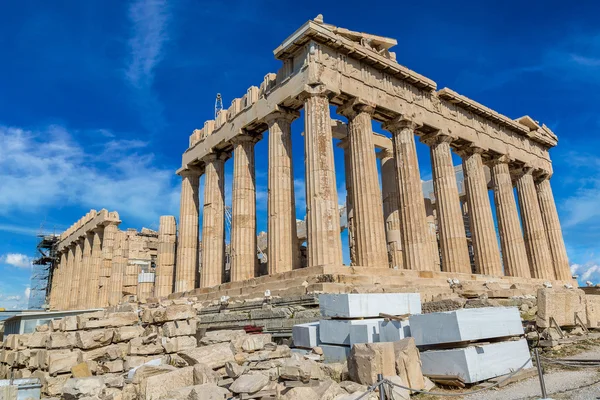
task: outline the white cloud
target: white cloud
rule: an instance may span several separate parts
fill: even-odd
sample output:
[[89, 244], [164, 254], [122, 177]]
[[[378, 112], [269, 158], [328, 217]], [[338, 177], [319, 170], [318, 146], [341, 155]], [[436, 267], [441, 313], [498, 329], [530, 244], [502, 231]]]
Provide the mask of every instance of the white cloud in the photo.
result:
[[[71, 133], [63, 127], [53, 126], [38, 132], [0, 125], [0, 175], [0, 216], [20, 212], [31, 214], [58, 206], [72, 205], [97, 209], [105, 208], [149, 224], [155, 221], [163, 213], [174, 213], [178, 208], [178, 189], [174, 186], [176, 179], [173, 168], [162, 168], [158, 166], [153, 154], [149, 152], [143, 152], [145, 144], [138, 141], [120, 141], [113, 139], [85, 148], [73, 140]], [[4, 226], [5, 230], [10, 230], [12, 226]], [[63, 221], [67, 224], [73, 221]]]
[[590, 281], [594, 284], [600, 283], [600, 265], [597, 263], [591, 261], [584, 264], [571, 264], [571, 271], [573, 275], [578, 275], [578, 281], [581, 286], [586, 286], [586, 281]]
[[9, 265], [19, 268], [30, 268], [32, 264], [32, 258], [29, 257], [23, 254], [17, 253], [9, 253], [0, 257], [0, 262]]
[[26, 289], [24, 291], [24, 297], [27, 299], [29, 299], [31, 292], [31, 291], [30, 287], [26, 287]]

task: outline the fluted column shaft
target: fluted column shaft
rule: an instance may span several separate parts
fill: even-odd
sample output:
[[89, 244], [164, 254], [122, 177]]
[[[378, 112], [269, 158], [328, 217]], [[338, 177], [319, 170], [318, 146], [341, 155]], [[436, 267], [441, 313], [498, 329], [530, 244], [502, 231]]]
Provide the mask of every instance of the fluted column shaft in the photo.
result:
[[232, 214], [230, 248], [231, 256], [231, 282], [242, 281], [253, 278], [257, 273], [258, 262], [257, 254], [256, 219], [256, 192], [254, 147], [258, 138], [248, 135], [238, 135], [233, 141], [234, 149], [233, 160], [234, 158], [232, 190]]
[[339, 142], [338, 146], [342, 148], [344, 152], [344, 169], [345, 173], [346, 203], [347, 228], [348, 230], [348, 241], [350, 264], [352, 266], [357, 266], [356, 259], [355, 237], [354, 226], [354, 216], [352, 198], [353, 197], [352, 190], [352, 172], [348, 139], [347, 137]]
[[175, 262], [176, 240], [176, 222], [174, 216], [161, 216], [160, 220], [158, 238], [158, 246], [157, 263], [155, 287], [155, 293], [156, 297], [166, 297], [173, 292], [174, 284]]
[[402, 248], [399, 209], [398, 187], [397, 172], [393, 152], [391, 149], [384, 149], [377, 154], [381, 165], [382, 196], [383, 200], [383, 208], [388, 256], [391, 268], [403, 269]]
[[62, 292], [59, 299], [59, 310], [66, 310], [70, 309], [70, 302], [73, 284], [74, 272], [73, 268], [74, 266], [74, 259], [75, 255], [74, 250], [74, 246], [72, 245], [65, 249], [66, 254], [67, 258], [66, 267], [64, 272], [63, 279], [64, 283]]
[[65, 295], [61, 293], [63, 291], [64, 283], [64, 272], [66, 268], [66, 253], [64, 251], [60, 253], [58, 262], [54, 269], [52, 278], [50, 294], [49, 299], [49, 303], [50, 309], [55, 310], [59, 310], [60, 304], [60, 298]]
[[372, 123], [371, 116], [374, 111], [374, 107], [354, 101], [338, 109], [338, 113], [345, 115], [348, 119], [348, 137], [352, 186], [357, 189], [352, 191], [353, 218], [356, 253], [356, 264], [365, 267], [384, 267], [388, 265], [381, 190], [380, 190], [376, 156], [373, 141]]
[[224, 162], [227, 157], [223, 154], [220, 155], [212, 154], [205, 158], [205, 180], [202, 237], [202, 268], [200, 282], [200, 287], [210, 287], [218, 285], [222, 283], [224, 265], [225, 247], [225, 206], [224, 177]]
[[449, 136], [439, 135], [426, 141], [430, 146], [430, 150], [437, 215], [437, 219], [442, 263], [442, 271], [460, 273], [471, 273], [471, 269], [463, 218], [461, 208], [457, 182], [452, 159], [450, 144], [452, 140]]
[[304, 100], [305, 126], [305, 148], [307, 223], [307, 244], [308, 266], [331, 265], [342, 265], [342, 251], [340, 231], [339, 210], [335, 172], [329, 104], [326, 94], [316, 89], [311, 93], [305, 93]]
[[96, 228], [91, 234], [91, 249], [89, 263], [89, 269], [87, 289], [86, 300], [86, 308], [92, 308], [101, 306], [99, 302], [99, 295], [100, 267], [102, 254], [101, 243], [102, 245], [103, 228]]
[[431, 251], [431, 245], [427, 223], [416, 149], [414, 134], [415, 124], [409, 121], [399, 119], [391, 121], [384, 128], [392, 132], [398, 182], [399, 210], [403, 255], [403, 265], [404, 269], [421, 270], [433, 270], [434, 266]]
[[177, 252], [177, 258], [175, 274], [175, 292], [180, 292], [192, 290], [196, 287], [196, 275], [198, 270], [199, 218], [199, 181], [200, 173], [195, 170], [186, 170], [181, 173], [182, 179], [180, 206], [179, 233]]
[[110, 281], [112, 274], [112, 267], [116, 235], [118, 228], [117, 224], [113, 223], [109, 223], [104, 228], [102, 240], [101, 268], [103, 272], [100, 274], [98, 307], [107, 307], [109, 294]]
[[115, 243], [113, 253], [112, 272], [109, 284], [109, 297], [108, 301], [110, 306], [114, 306], [119, 304], [122, 298], [123, 292], [123, 283], [125, 272], [128, 262], [128, 257], [129, 249], [127, 237], [127, 233], [122, 231], [117, 231], [115, 237]]
[[70, 288], [69, 307], [71, 309], [76, 309], [80, 306], [79, 299], [79, 295], [82, 273], [82, 267], [83, 243], [83, 239], [79, 239], [75, 244], [74, 254], [73, 261], [73, 265], [72, 272], [73, 270], [71, 289]]
[[79, 281], [78, 304], [78, 308], [87, 308], [87, 297], [89, 294], [90, 289], [91, 267], [91, 256], [93, 241], [93, 232], [86, 232], [86, 235], [83, 241], [82, 260], [82, 266], [81, 273]]
[[507, 160], [501, 158], [494, 161], [491, 168], [495, 203], [502, 254], [505, 275], [529, 278], [531, 277], [523, 235], [519, 219], [514, 193], [512, 180]]
[[292, 270], [300, 267], [298, 254], [295, 204], [294, 181], [292, 153], [291, 122], [300, 115], [291, 111], [278, 111], [268, 116], [267, 121], [269, 129], [268, 136], [268, 220], [267, 247], [269, 275]]
[[534, 182], [531, 169], [527, 168], [516, 180], [516, 184], [521, 216], [521, 220], [523, 225], [525, 245], [527, 253], [532, 278], [545, 279], [554, 279], [554, 274], [548, 241]]
[[463, 155], [463, 165], [464, 181], [469, 211], [469, 220], [476, 268], [476, 272], [480, 274], [500, 276], [503, 276], [497, 237], [495, 230], [493, 218], [485, 174], [481, 155], [482, 149], [477, 148], [473, 148], [465, 151]]
[[536, 185], [541, 214], [547, 236], [548, 244], [552, 261], [555, 277], [559, 280], [572, 280], [572, 275], [570, 271], [569, 263], [565, 246], [557, 210], [549, 178], [543, 177]]

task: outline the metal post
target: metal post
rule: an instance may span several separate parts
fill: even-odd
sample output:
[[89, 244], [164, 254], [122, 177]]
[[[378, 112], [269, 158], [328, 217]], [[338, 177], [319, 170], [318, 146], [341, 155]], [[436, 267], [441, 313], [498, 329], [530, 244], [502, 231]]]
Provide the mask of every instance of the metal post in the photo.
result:
[[[379, 394], [380, 400], [385, 400], [385, 394], [384, 385], [385, 384], [381, 383], [379, 385]], [[378, 374], [377, 377], [378, 382], [380, 382], [383, 380], [383, 376], [382, 374]]]
[[534, 350], [536, 361], [541, 390], [543, 399], [547, 399], [547, 396], [545, 384], [543, 376], [543, 373], [537, 346], [536, 348], [535, 346]]

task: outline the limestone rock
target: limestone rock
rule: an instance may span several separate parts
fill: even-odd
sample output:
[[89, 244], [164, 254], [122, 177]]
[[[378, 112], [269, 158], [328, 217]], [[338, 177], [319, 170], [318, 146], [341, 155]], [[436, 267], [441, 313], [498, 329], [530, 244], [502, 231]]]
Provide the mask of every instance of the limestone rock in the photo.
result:
[[142, 383], [146, 379], [153, 376], [166, 374], [167, 373], [177, 370], [177, 368], [167, 365], [143, 365], [136, 369], [133, 375], [132, 383], [138, 385]]
[[49, 337], [49, 333], [47, 332], [33, 332], [29, 338], [28, 343], [28, 347], [33, 348], [46, 348], [46, 344]]
[[76, 345], [76, 338], [74, 333], [70, 332], [52, 332], [49, 337], [46, 344], [47, 349], [71, 348]]
[[94, 349], [87, 351], [82, 351], [82, 361], [95, 361], [114, 360], [118, 358], [123, 356], [124, 354], [119, 346], [114, 344], [107, 346]]
[[205, 336], [199, 341], [203, 345], [209, 345], [226, 342], [232, 342], [242, 337], [247, 336], [246, 332], [243, 330], [221, 330], [217, 331], [212, 331], [206, 332]]
[[137, 324], [139, 320], [137, 312], [117, 312], [113, 313], [109, 313], [106, 318], [95, 320], [84, 321], [82, 324], [84, 329], [104, 328], [111, 327], [118, 327], [132, 325]]
[[575, 314], [578, 314], [581, 319], [585, 319], [586, 311], [585, 293], [579, 289], [542, 288], [538, 290], [537, 297], [537, 317], [536, 322], [537, 326], [544, 328], [549, 327], [550, 321], [550, 317], [554, 317], [557, 322], [560, 326], [572, 326], [576, 325], [575, 320]]
[[231, 392], [228, 390], [213, 383], [207, 383], [205, 384], [182, 388], [168, 393], [167, 399], [178, 400], [222, 400], [230, 398]]
[[313, 389], [306, 387], [296, 387], [298, 388], [293, 388], [286, 393], [284, 397], [285, 400], [319, 400], [317, 393]]
[[76, 344], [80, 349], [87, 350], [93, 349], [109, 345], [112, 341], [113, 336], [114, 332], [111, 328], [106, 330], [78, 331], [76, 333]]
[[144, 328], [138, 324], [133, 326], [126, 326], [120, 327], [114, 330], [113, 342], [117, 343], [120, 342], [125, 342], [130, 340], [134, 338], [143, 336], [144, 332]]
[[99, 397], [105, 387], [102, 377], [88, 377], [86, 378], [72, 378], [67, 381], [63, 388], [63, 394], [62, 398], [65, 400], [72, 400], [84, 398], [94, 398], [94, 396]]
[[129, 343], [128, 350], [128, 355], [147, 355], [160, 354], [164, 352], [163, 346], [155, 341], [148, 341], [148, 339], [144, 337], [132, 339]]
[[78, 329], [78, 325], [77, 316], [67, 316], [63, 318], [60, 321], [59, 329], [62, 331], [75, 331]]
[[103, 374], [110, 373], [114, 373], [123, 372], [124, 370], [124, 364], [123, 360], [119, 359], [118, 360], [110, 361], [105, 361], [99, 364], [98, 370]]
[[324, 400], [333, 400], [338, 396], [347, 394], [347, 392], [336, 382], [330, 379], [327, 379], [319, 383], [318, 386], [312, 388], [317, 394], [319, 399]]
[[65, 374], [61, 375], [57, 375], [56, 377], [46, 376], [44, 381], [45, 385], [45, 393], [51, 396], [60, 396], [66, 383], [70, 378], [70, 374]]
[[325, 375], [337, 382], [345, 381], [348, 377], [348, 370], [347, 363], [319, 363], [318, 365], [321, 369]]
[[189, 349], [197, 348], [197, 339], [193, 336], [178, 336], [173, 338], [165, 337], [161, 338], [161, 343], [166, 353], [174, 353]]
[[89, 367], [87, 363], [83, 362], [72, 367], [71, 370], [72, 376], [75, 378], [83, 378], [90, 377], [93, 375], [92, 374]]
[[208, 383], [217, 383], [220, 379], [220, 375], [214, 371], [210, 367], [205, 364], [198, 363], [193, 366], [193, 370], [194, 384], [196, 385], [200, 385]]
[[195, 309], [191, 305], [187, 304], [180, 305], [174, 305], [168, 306], [164, 308], [155, 309], [152, 313], [153, 322], [157, 323], [169, 321], [182, 320], [191, 319], [197, 316]]
[[142, 399], [149, 400], [158, 400], [165, 397], [169, 392], [182, 387], [194, 385], [193, 367], [185, 367], [187, 368], [176, 369], [170, 372], [163, 374], [146, 377], [140, 384], [140, 392]]
[[[389, 385], [385, 385], [385, 391], [386, 399], [395, 400], [410, 400], [410, 391], [406, 389], [395, 386]], [[393, 383], [404, 386], [407, 386], [407, 383], [399, 376], [385, 376], [384, 378], [388, 380]]]
[[48, 362], [48, 371], [51, 375], [55, 375], [59, 373], [63, 373], [70, 372], [72, 367], [76, 365], [81, 362], [81, 355], [79, 350], [69, 352], [50, 352]]
[[366, 392], [367, 388], [367, 386], [366, 385], [362, 385], [352, 381], [344, 381], [340, 382], [340, 387], [341, 387], [349, 393], [351, 394], [356, 392], [360, 392], [362, 393]]
[[223, 367], [228, 361], [234, 361], [234, 352], [230, 343], [220, 343], [179, 352], [179, 355], [191, 365], [202, 363], [207, 365], [211, 368], [214, 369]]
[[351, 351], [351, 355], [348, 360], [348, 364], [349, 374], [352, 380], [359, 383], [369, 385], [374, 384], [377, 380], [377, 374], [381, 373], [385, 376], [391, 376], [396, 374], [394, 351], [394, 347], [393, 343], [366, 343], [362, 344], [355, 344]]
[[422, 373], [422, 365], [418, 348], [416, 346], [414, 338], [410, 337], [393, 343], [396, 363], [396, 372], [403, 382], [405, 382], [405, 386], [421, 390], [425, 388], [425, 384], [424, 377]]
[[279, 368], [279, 374], [281, 379], [286, 380], [308, 381], [310, 379], [322, 379], [325, 377], [318, 363], [312, 361], [299, 358], [292, 358], [288, 359], [282, 360], [282, 364]]
[[230, 378], [237, 378], [241, 375], [247, 370], [244, 366], [241, 366], [234, 362], [227, 362], [225, 365], [225, 370], [227, 374]]
[[241, 345], [242, 350], [246, 352], [252, 352], [262, 350], [266, 344], [271, 342], [271, 334], [257, 334], [255, 335], [250, 335], [246, 337], [243, 341]]
[[162, 332], [163, 336], [168, 337], [182, 336], [195, 335], [197, 331], [197, 320], [193, 319], [192, 320], [174, 321], [170, 321], [165, 323], [162, 327]]
[[242, 375], [234, 381], [229, 388], [232, 392], [237, 393], [254, 393], [259, 391], [267, 385], [269, 381], [268, 377], [264, 375], [259, 373], [251, 374]]

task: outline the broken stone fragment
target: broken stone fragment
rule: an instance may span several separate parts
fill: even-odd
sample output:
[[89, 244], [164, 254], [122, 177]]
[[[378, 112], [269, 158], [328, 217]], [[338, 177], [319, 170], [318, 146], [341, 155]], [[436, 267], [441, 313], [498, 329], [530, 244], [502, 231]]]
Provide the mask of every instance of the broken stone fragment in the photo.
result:
[[370, 385], [377, 382], [377, 374], [381, 373], [385, 376], [391, 376], [396, 375], [394, 345], [393, 343], [365, 343], [361, 344], [356, 344], [352, 347], [351, 354], [348, 360], [348, 366], [350, 378], [354, 381], [363, 384]]
[[147, 338], [141, 337], [135, 338], [130, 341], [128, 347], [128, 355], [149, 355], [160, 354], [164, 352], [163, 346], [155, 341], [149, 341]]
[[195, 335], [197, 331], [197, 320], [193, 319], [192, 320], [174, 321], [170, 321], [165, 323], [162, 327], [162, 332], [163, 336], [169, 337], [182, 336], [186, 336]]
[[238, 364], [235, 362], [227, 362], [225, 365], [225, 370], [227, 374], [230, 378], [237, 378], [245, 372], [246, 372], [247, 368]]
[[118, 327], [132, 325], [137, 324], [139, 320], [137, 312], [116, 312], [114, 313], [109, 313], [105, 318], [97, 320], [89, 320], [83, 322], [83, 328], [86, 329], [102, 328], [111, 327]]
[[108, 329], [104, 330], [80, 331], [75, 332], [76, 342], [76, 346], [81, 349], [88, 350], [97, 348], [109, 345], [112, 341], [114, 332], [112, 329]]
[[247, 336], [246, 332], [243, 330], [220, 330], [218, 331], [212, 331], [206, 332], [205, 336], [201, 339], [200, 343], [203, 345], [209, 345], [226, 342], [233, 342], [239, 339], [239, 338]]
[[197, 339], [193, 336], [179, 336], [177, 337], [171, 337], [173, 338], [165, 337], [161, 337], [161, 343], [166, 353], [176, 353], [184, 350], [196, 348], [197, 346]]
[[30, 335], [28, 343], [28, 347], [33, 348], [46, 348], [46, 344], [49, 337], [49, 333], [47, 332], [35, 332]]
[[243, 341], [241, 345], [242, 350], [246, 352], [252, 352], [262, 350], [265, 346], [265, 344], [270, 343], [272, 338], [270, 334], [258, 334], [254, 335], [250, 335], [246, 337]]
[[191, 319], [197, 316], [196, 311], [191, 305], [187, 304], [183, 304], [179, 305], [172, 305], [165, 308], [159, 308], [152, 311], [152, 318], [155, 323], [165, 322], [170, 321]]
[[235, 393], [254, 393], [259, 391], [267, 385], [269, 381], [269, 377], [259, 373], [250, 374], [242, 375], [233, 382], [229, 388], [229, 390]]
[[230, 343], [220, 343], [207, 346], [199, 347], [178, 353], [181, 357], [191, 365], [202, 363], [207, 365], [211, 368], [214, 369], [223, 367], [228, 361], [234, 361], [234, 352]]
[[140, 384], [140, 392], [142, 399], [151, 400], [158, 400], [164, 398], [170, 392], [178, 388], [194, 385], [193, 367], [185, 367], [187, 368], [176, 369], [162, 374], [149, 376], [143, 379]]
[[424, 377], [422, 373], [422, 365], [418, 348], [416, 346], [414, 338], [410, 337], [393, 343], [396, 362], [396, 373], [406, 385], [412, 388], [423, 390], [425, 387]]
[[71, 372], [71, 368], [78, 364], [82, 362], [81, 357], [81, 353], [78, 349], [73, 351], [65, 352], [62, 351], [56, 352], [55, 351], [49, 352], [48, 363], [48, 371], [50, 375], [55, 375], [59, 373], [64, 373]]
[[134, 338], [138, 337], [143, 336], [144, 332], [144, 328], [138, 324], [133, 326], [125, 326], [115, 329], [113, 339], [115, 343], [128, 341]]
[[308, 387], [297, 387], [293, 388], [286, 393], [284, 399], [287, 400], [319, 400], [317, 393], [312, 389]]
[[71, 332], [52, 332], [49, 337], [46, 344], [47, 349], [71, 348], [76, 346], [76, 338], [75, 333]]
[[200, 363], [193, 366], [194, 384], [199, 385], [207, 383], [217, 383], [220, 379], [220, 375], [214, 371], [210, 367], [205, 364], [200, 364]]
[[106, 387], [101, 377], [87, 377], [85, 378], [74, 378], [68, 379], [63, 388], [62, 393], [62, 399], [67, 400], [72, 400], [84, 398], [96, 398], [93, 396], [99, 397], [105, 387]]

